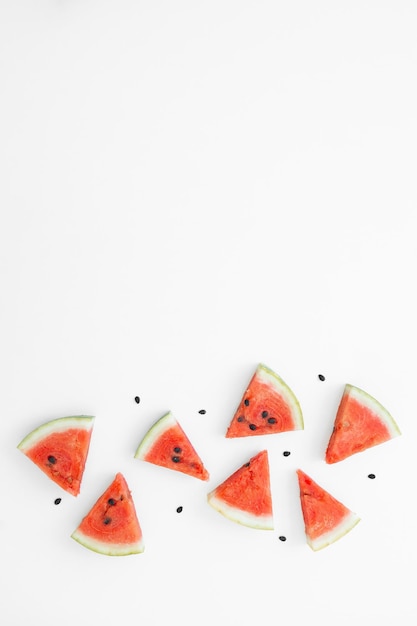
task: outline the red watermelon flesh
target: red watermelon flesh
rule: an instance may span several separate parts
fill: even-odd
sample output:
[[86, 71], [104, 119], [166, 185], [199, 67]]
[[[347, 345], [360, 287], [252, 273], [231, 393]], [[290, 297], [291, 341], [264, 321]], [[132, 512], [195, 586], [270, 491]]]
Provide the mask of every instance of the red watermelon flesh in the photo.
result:
[[254, 528], [273, 530], [273, 515], [268, 456], [267, 450], [263, 450], [253, 457], [212, 491], [208, 494], [207, 498], [210, 505], [226, 517], [240, 524]]
[[204, 481], [209, 480], [209, 474], [200, 458], [185, 432], [170, 411], [157, 421], [149, 430], [139, 445], [135, 454], [135, 458], [173, 470], [181, 472]]
[[100, 497], [72, 535], [74, 539], [84, 546], [96, 552], [111, 556], [121, 556], [140, 553], [144, 551], [143, 534], [137, 516], [132, 496], [124, 476], [119, 472], [112, 483]]
[[387, 441], [401, 434], [399, 429], [393, 418], [381, 404], [366, 392], [352, 385], [347, 384], [345, 388], [335, 419], [333, 431], [327, 447], [325, 459], [328, 464], [336, 463], [350, 456]]
[[93, 425], [93, 416], [72, 416], [52, 420], [40, 426], [26, 436], [17, 447], [52, 480], [69, 493], [76, 497], [79, 493], [89, 448]]
[[264, 365], [260, 364], [252, 377], [226, 433], [227, 438], [241, 437], [271, 434], [296, 430], [304, 428], [302, 412], [297, 399], [292, 391], [284, 381], [274, 372]]
[[343, 536], [353, 528], [360, 520], [358, 516], [315, 482], [306, 474], [302, 470], [297, 470], [300, 493], [300, 498], [305, 527], [307, 542], [314, 551], [319, 550], [329, 545]]

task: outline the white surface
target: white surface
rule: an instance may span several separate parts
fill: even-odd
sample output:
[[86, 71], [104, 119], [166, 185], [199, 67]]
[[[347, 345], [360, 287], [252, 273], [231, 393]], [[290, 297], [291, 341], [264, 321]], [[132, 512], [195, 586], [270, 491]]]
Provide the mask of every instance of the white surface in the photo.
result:
[[[416, 467], [415, 368], [416, 338], [417, 4], [413, 1], [288, 2], [256, 1], [5, 1], [0, 1], [0, 115], [1, 403], [1, 621], [4, 626], [139, 623], [148, 626], [287, 624], [415, 626], [417, 617], [414, 571], [417, 557], [414, 500]], [[49, 418], [85, 413], [97, 416], [81, 494], [77, 500], [61, 492], [15, 448], [28, 431]], [[260, 360], [279, 373], [295, 392], [304, 411], [305, 430], [264, 439], [226, 440], [223, 436], [246, 384]], [[135, 557], [109, 558], [90, 552], [69, 538], [76, 525], [118, 471], [123, 471], [133, 493], [145, 537], [146, 553]], [[335, 466], [325, 466], [323, 455], [344, 383], [356, 384], [376, 397], [396, 418], [403, 436]], [[234, 524], [206, 505], [206, 493], [249, 457], [266, 446], [270, 453], [275, 532], [257, 531]], [[299, 466], [361, 516], [360, 525], [336, 544], [316, 554], [305, 543], [295, 473]], [[133, 459], [133, 454], [147, 427], [168, 410], [173, 410], [212, 474], [208, 484]]]

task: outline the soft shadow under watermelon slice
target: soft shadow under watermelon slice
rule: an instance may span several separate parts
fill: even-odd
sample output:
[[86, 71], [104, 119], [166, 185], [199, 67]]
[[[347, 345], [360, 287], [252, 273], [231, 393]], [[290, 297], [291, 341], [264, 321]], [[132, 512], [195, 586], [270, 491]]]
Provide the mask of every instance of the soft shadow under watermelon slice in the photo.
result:
[[75, 496], [79, 494], [89, 448], [94, 418], [90, 416], [70, 416], [56, 419], [43, 424], [31, 432], [16, 446], [51, 479], [71, 495]]
[[279, 433], [287, 431], [300, 430], [304, 428], [303, 418], [301, 408], [295, 395], [285, 382], [274, 372], [263, 364], [259, 364], [244, 394], [226, 433], [226, 438], [244, 437]]
[[169, 412], [163, 416], [151, 427], [142, 440], [138, 447], [134, 456], [138, 459], [173, 470], [181, 472], [204, 481], [209, 480], [209, 473], [205, 468], [201, 459], [194, 448], [186, 434], [171, 412]]
[[253, 457], [212, 491], [207, 496], [208, 503], [215, 509], [229, 519], [240, 524], [256, 529], [273, 530], [273, 515], [268, 456], [267, 450], [263, 450]]
[[118, 473], [109, 487], [100, 497], [71, 536], [75, 540], [88, 549], [109, 556], [124, 556], [144, 552], [144, 545], [141, 527], [138, 521], [134, 504], [127, 482], [122, 474]]
[[301, 470], [297, 470], [297, 474], [299, 483], [301, 507], [304, 520], [306, 537], [308, 545], [315, 551], [319, 550], [333, 543], [347, 533], [360, 521], [359, 517], [320, 486]]
[[377, 400], [361, 389], [352, 385], [346, 384], [335, 419], [333, 431], [330, 437], [325, 456], [326, 463], [331, 464], [338, 462], [350, 456], [387, 441], [401, 434], [399, 428], [390, 414]]

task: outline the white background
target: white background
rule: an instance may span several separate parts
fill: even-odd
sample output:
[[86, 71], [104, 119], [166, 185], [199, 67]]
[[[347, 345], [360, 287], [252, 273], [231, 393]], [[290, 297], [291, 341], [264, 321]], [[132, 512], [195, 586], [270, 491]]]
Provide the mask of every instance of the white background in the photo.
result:
[[[417, 622], [415, 585], [416, 351], [417, 4], [413, 1], [120, 0], [0, 1], [0, 209], [1, 543], [1, 620], [4, 626], [138, 623], [145, 626], [287, 624], [414, 626]], [[80, 497], [72, 498], [53, 484], [15, 448], [31, 429], [54, 417], [83, 413], [97, 416]], [[228, 441], [223, 436], [250, 376], [260, 360], [278, 372], [296, 393], [304, 411], [304, 432]], [[121, 558], [106, 557], [86, 550], [69, 536], [118, 470], [123, 472], [133, 493], [146, 544], [145, 554]], [[394, 415], [403, 436], [331, 467], [322, 460], [344, 383], [356, 384], [375, 396]], [[260, 449], [269, 450], [276, 530], [257, 531], [229, 522], [206, 504], [206, 493]], [[295, 474], [300, 467], [362, 517], [360, 524], [339, 542], [315, 554], [306, 546]], [[167, 410], [173, 410], [212, 475], [207, 483], [135, 460], [133, 451], [150, 425]]]

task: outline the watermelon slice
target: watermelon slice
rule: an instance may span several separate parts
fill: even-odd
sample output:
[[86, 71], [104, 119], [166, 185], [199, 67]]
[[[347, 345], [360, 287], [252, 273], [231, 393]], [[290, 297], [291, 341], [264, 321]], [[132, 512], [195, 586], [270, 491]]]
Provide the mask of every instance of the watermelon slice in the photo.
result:
[[157, 421], [148, 431], [139, 445], [134, 456], [138, 459], [187, 474], [205, 481], [209, 479], [209, 474], [187, 436], [182, 428], [171, 412], [168, 412]]
[[331, 544], [349, 532], [360, 520], [358, 516], [326, 491], [301, 470], [297, 470], [300, 492], [301, 507], [304, 520], [306, 537], [308, 545], [315, 551], [319, 550]]
[[299, 430], [304, 428], [302, 412], [298, 401], [291, 389], [277, 374], [263, 364], [259, 364], [244, 394], [226, 433], [227, 438], [272, 434], [287, 431]]
[[100, 497], [71, 536], [82, 545], [93, 551], [110, 556], [122, 556], [141, 553], [144, 551], [144, 545], [142, 531], [137, 516], [130, 490], [123, 475], [119, 472], [109, 487]]
[[267, 450], [263, 450], [253, 457], [212, 491], [207, 496], [208, 503], [215, 509], [229, 519], [240, 524], [253, 528], [267, 530], [273, 530], [273, 515], [268, 456]]
[[16, 446], [51, 479], [67, 492], [74, 496], [79, 494], [89, 448], [94, 418], [90, 416], [72, 416], [55, 419], [43, 424], [31, 432]]
[[352, 455], [389, 440], [401, 434], [396, 423], [388, 411], [374, 398], [364, 391], [352, 385], [346, 384], [335, 419], [333, 431], [329, 441], [325, 456], [326, 463], [331, 464], [338, 462]]

